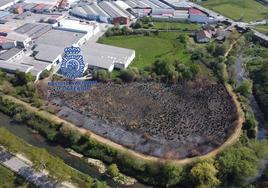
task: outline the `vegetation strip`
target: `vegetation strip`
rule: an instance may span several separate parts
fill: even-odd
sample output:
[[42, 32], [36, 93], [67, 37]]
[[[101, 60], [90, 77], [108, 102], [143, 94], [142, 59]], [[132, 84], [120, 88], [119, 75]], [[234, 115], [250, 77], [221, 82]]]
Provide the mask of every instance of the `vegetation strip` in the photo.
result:
[[60, 159], [56, 157], [52, 156], [44, 149], [40, 149], [29, 145], [9, 132], [5, 128], [0, 128], [0, 144], [7, 148], [9, 152], [16, 153], [20, 153], [24, 155], [33, 163], [33, 167], [38, 171], [48, 171], [51, 177], [55, 178], [59, 182], [63, 182], [63, 184], [68, 183], [64, 181], [72, 182], [78, 187], [92, 187], [96, 184], [100, 184], [104, 187], [107, 187], [104, 183], [97, 181], [90, 177], [75, 170], [68, 166]]

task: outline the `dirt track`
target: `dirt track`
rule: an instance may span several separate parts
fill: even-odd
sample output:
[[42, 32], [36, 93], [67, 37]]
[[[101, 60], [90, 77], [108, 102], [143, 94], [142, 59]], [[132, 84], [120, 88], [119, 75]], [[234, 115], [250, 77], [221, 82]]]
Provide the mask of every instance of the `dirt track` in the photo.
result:
[[125, 146], [142, 153], [168, 159], [180, 159], [188, 157], [192, 157], [206, 154], [224, 143], [233, 132], [238, 116], [236, 112], [236, 106], [234, 102], [224, 86], [220, 84], [207, 82], [203, 80], [200, 82], [191, 82], [170, 86], [157, 83], [135, 83], [119, 85], [111, 83], [107, 84], [99, 84], [93, 89], [87, 93], [56, 97], [53, 102], [61, 106], [61, 110], [58, 115], [65, 118], [65, 119]]

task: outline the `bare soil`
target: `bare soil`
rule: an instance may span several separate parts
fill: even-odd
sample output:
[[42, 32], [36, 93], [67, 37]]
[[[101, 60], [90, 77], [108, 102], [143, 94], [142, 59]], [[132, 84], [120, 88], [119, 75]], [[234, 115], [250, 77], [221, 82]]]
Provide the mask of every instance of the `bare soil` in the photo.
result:
[[127, 147], [142, 153], [168, 159], [179, 159], [197, 156], [205, 154], [218, 147], [226, 141], [235, 128], [235, 122], [238, 116], [234, 102], [224, 86], [220, 83], [209, 81], [204, 79], [199, 81], [183, 82], [178, 84], [168, 85], [161, 83], [151, 82], [147, 83], [141, 82], [137, 82], [121, 84], [109, 83], [98, 83], [89, 91], [82, 93], [57, 93], [50, 97], [50, 103], [59, 106], [58, 116], [72, 122], [78, 126], [85, 128]]

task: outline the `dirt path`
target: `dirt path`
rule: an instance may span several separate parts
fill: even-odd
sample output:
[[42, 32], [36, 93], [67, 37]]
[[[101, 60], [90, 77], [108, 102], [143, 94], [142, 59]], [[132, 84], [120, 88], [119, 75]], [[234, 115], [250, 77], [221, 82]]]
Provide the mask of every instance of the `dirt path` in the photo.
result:
[[[5, 95], [4, 94], [3, 98], [24, 106], [26, 109], [47, 120], [51, 121], [51, 120], [58, 124], [63, 123], [79, 131], [80, 133], [89, 135], [92, 138], [100, 142], [101, 143], [121, 151], [121, 152], [125, 152], [142, 160], [149, 161], [165, 161], [165, 159], [162, 159], [155, 157], [143, 154], [127, 148], [112, 141], [108, 139], [98, 135], [86, 129], [77, 127], [77, 126], [67, 121], [62, 119], [57, 116], [47, 112], [31, 106], [31, 105], [16, 98], [11, 96]], [[218, 148], [205, 155], [192, 158], [188, 158], [180, 160], [167, 160], [167, 161], [178, 164], [182, 164], [182, 165], [191, 163], [200, 159], [204, 159], [209, 158], [214, 156], [222, 150], [227, 147], [228, 147], [236, 142], [239, 137], [241, 133], [242, 123], [243, 125], [244, 119], [243, 112], [237, 99], [235, 95], [232, 90], [232, 88], [230, 85], [226, 85], [226, 87], [233, 99], [237, 109], [238, 109], [239, 117], [237, 121], [237, 125], [235, 130], [233, 134], [227, 140], [227, 141]]]

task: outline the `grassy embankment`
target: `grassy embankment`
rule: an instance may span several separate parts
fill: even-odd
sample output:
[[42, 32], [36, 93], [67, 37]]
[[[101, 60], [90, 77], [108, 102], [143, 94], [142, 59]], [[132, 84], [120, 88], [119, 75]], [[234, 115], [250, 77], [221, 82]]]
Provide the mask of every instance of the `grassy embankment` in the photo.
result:
[[0, 187], [3, 188], [10, 188], [23, 187], [32, 188], [36, 188], [36, 186], [28, 182], [21, 177], [16, 175], [15, 173], [5, 167], [1, 165], [0, 166]]
[[[37, 148], [32, 146], [28, 144], [11, 133], [4, 128], [0, 128], [0, 144], [7, 148], [11, 152], [15, 154], [22, 154], [33, 163], [34, 168], [39, 171], [44, 170], [48, 171], [51, 177], [60, 182], [65, 181], [73, 183], [75, 186], [88, 188], [93, 187], [97, 182], [98, 184], [101, 182], [96, 181], [92, 178], [75, 170], [68, 166], [60, 159], [51, 155], [44, 149]], [[9, 172], [3, 168], [0, 168], [0, 187], [5, 184], [1, 183], [4, 174], [8, 180], [6, 183], [7, 184], [21, 185], [26, 184], [21, 180], [18, 182], [15, 181], [14, 173]], [[3, 171], [3, 175], [1, 174], [2, 170]], [[102, 186], [105, 187], [105, 185]]]
[[232, 19], [237, 20], [246, 21], [244, 22], [254, 21], [267, 18], [268, 12], [268, 8], [255, 0], [206, 0], [208, 1], [203, 1], [202, 5], [212, 10]]
[[153, 22], [154, 26], [152, 28], [158, 29], [162, 29], [167, 30], [165, 29], [172, 30], [197, 30], [201, 29], [201, 25], [199, 24], [188, 23], [172, 22]]
[[[265, 34], [268, 33], [268, 24], [266, 25], [259, 25], [254, 27], [254, 29], [255, 29], [260, 32]], [[268, 10], [267, 9], [267, 11], [268, 11]]]

